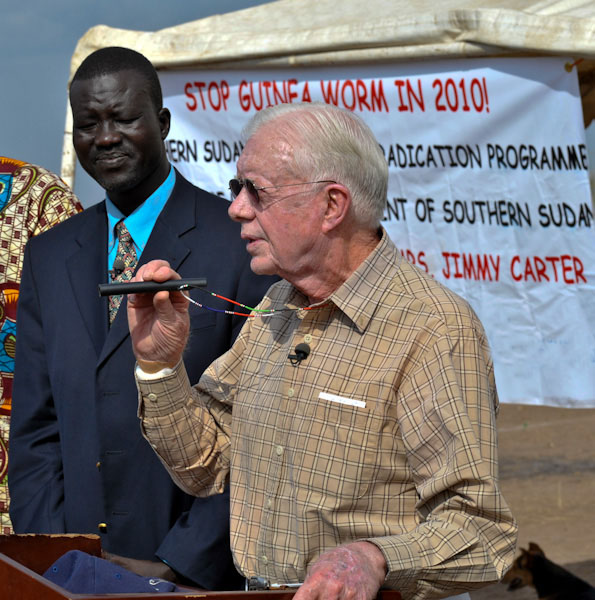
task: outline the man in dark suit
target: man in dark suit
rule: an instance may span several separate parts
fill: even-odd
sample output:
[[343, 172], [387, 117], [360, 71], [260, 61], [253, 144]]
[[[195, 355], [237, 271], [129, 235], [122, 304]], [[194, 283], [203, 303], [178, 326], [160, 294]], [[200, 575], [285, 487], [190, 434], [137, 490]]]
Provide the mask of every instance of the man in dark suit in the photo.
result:
[[[253, 275], [237, 226], [227, 216], [228, 203], [193, 186], [170, 166], [162, 143], [169, 132], [170, 112], [162, 106], [161, 88], [155, 70], [145, 57], [127, 48], [103, 48], [86, 58], [71, 81], [70, 96], [74, 124], [73, 141], [80, 163], [106, 191], [106, 199], [31, 241], [26, 250], [18, 313], [19, 328], [10, 445], [11, 518], [16, 532], [57, 533], [100, 533], [103, 549], [128, 567], [142, 574], [175, 578], [209, 589], [235, 589], [241, 585], [229, 552], [228, 491], [213, 498], [191, 498], [177, 488], [140, 433], [131, 347], [124, 300], [110, 323], [107, 298], [98, 296], [98, 283], [141, 264], [163, 256], [184, 277], [207, 277], [207, 289], [254, 307], [274, 279]], [[193, 333], [184, 358], [192, 380], [196, 382], [204, 369], [230, 346], [241, 327], [243, 318], [195, 307], [192, 317]], [[131, 236], [133, 263], [124, 265], [120, 257], [122, 225]], [[203, 291], [198, 301], [215, 306]]]

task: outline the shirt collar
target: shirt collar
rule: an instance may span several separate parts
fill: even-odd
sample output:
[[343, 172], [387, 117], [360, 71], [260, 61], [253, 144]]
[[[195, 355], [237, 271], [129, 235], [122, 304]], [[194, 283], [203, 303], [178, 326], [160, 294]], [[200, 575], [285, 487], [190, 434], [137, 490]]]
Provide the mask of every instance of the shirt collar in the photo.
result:
[[307, 297], [288, 282], [274, 286], [278, 291], [282, 290], [284, 285], [289, 286], [288, 294], [285, 302], [286, 308], [299, 309], [308, 306], [321, 306], [331, 303], [351, 320], [361, 333], [365, 330], [395, 277], [395, 270], [399, 269], [404, 259], [388, 235], [385, 229], [380, 227], [381, 238], [378, 244], [368, 256], [341, 286], [329, 297], [315, 305], [309, 305]]
[[355, 325], [361, 331], [366, 329], [394, 276], [395, 268], [399, 268], [403, 258], [389, 237], [385, 229], [381, 227], [381, 238], [377, 246], [352, 274], [329, 298]]
[[132, 238], [139, 257], [144, 249], [158, 216], [167, 202], [175, 184], [175, 170], [170, 166], [170, 172], [161, 186], [127, 217], [117, 208], [107, 195], [105, 200], [108, 220], [108, 254], [114, 250], [117, 243], [114, 231], [114, 227], [119, 221], [123, 220]]

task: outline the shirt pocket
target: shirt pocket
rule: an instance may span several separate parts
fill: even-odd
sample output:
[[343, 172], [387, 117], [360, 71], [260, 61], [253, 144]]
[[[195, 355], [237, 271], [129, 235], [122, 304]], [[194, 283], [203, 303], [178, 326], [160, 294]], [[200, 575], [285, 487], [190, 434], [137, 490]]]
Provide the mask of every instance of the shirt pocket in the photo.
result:
[[366, 403], [365, 407], [352, 405], [348, 401], [364, 402], [362, 399], [339, 397], [341, 401], [334, 401], [316, 396], [308, 402], [301, 414], [295, 416], [293, 429], [296, 433], [296, 455], [301, 457], [300, 464], [301, 472], [311, 489], [327, 501], [338, 501], [343, 503], [359, 499], [367, 492], [374, 477], [378, 460], [378, 443], [381, 426], [381, 418]]

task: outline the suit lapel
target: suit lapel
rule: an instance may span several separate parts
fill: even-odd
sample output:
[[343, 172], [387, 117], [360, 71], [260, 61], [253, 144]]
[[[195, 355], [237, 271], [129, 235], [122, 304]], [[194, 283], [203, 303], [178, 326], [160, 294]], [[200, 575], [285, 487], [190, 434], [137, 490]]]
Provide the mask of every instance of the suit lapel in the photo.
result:
[[177, 173], [177, 182], [171, 196], [157, 220], [138, 264], [144, 264], [155, 259], [167, 260], [175, 271], [190, 253], [190, 248], [182, 239], [182, 235], [196, 227], [196, 203], [194, 199], [194, 188], [185, 180], [181, 180], [181, 176]]
[[[166, 259], [175, 271], [180, 265], [190, 255], [190, 249], [180, 238], [184, 233], [196, 226], [196, 204], [193, 197], [194, 188], [176, 172], [176, 184], [169, 199], [158, 218], [141, 256], [137, 267], [154, 259]], [[126, 295], [111, 326], [99, 359], [98, 367], [120, 346], [129, 335], [127, 315], [127, 300]]]
[[[98, 356], [107, 334], [107, 299], [98, 296], [98, 284], [107, 281], [106, 248], [107, 242], [105, 209], [103, 202], [88, 209], [89, 217], [82, 225], [76, 237], [78, 249], [66, 259], [67, 271], [74, 298], [82, 317], [83, 322], [92, 341]], [[96, 280], [99, 272], [101, 280]]]

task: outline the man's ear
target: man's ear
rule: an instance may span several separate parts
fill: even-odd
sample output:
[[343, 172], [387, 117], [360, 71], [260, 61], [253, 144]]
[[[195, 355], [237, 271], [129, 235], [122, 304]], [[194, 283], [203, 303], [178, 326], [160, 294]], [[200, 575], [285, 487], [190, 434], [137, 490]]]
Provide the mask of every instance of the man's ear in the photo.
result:
[[352, 202], [351, 194], [348, 188], [340, 184], [330, 184], [326, 190], [326, 199], [327, 203], [323, 223], [323, 231], [327, 233], [334, 229], [345, 220], [349, 212]]
[[158, 114], [159, 124], [160, 122], [161, 137], [164, 141], [169, 132], [170, 128], [171, 115], [169, 110], [166, 108], [161, 108]]

